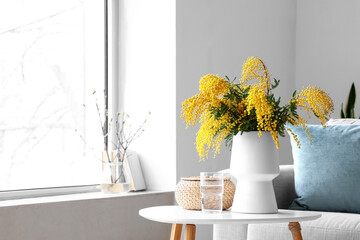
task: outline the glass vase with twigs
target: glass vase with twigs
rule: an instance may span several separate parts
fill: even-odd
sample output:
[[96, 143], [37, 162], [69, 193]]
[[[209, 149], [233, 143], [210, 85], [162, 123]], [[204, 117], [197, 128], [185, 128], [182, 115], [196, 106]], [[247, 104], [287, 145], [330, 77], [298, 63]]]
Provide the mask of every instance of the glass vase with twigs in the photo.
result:
[[[103, 149], [101, 161], [102, 163], [102, 177], [101, 190], [105, 193], [115, 193], [128, 192], [130, 189], [130, 181], [125, 164], [126, 159], [130, 145], [144, 132], [144, 126], [151, 112], [150, 111], [145, 119], [137, 128], [133, 128], [129, 121], [130, 117], [129, 114], [117, 112], [113, 118], [111, 118], [107, 121], [109, 114], [108, 109], [104, 108], [104, 112], [103, 116], [96, 97], [96, 93], [95, 89], [92, 93], [95, 99], [95, 104], [102, 132], [103, 142]], [[80, 136], [87, 145], [85, 138]], [[83, 108], [86, 108], [85, 104]]]

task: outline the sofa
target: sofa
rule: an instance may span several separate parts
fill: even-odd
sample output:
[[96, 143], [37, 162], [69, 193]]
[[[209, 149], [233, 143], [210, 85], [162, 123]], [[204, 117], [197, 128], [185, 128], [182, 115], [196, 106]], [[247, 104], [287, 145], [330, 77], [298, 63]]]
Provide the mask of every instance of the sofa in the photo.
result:
[[[333, 212], [320, 212], [323, 216], [317, 220], [302, 222], [300, 222], [302, 230], [303, 239], [312, 240], [360, 240], [360, 214]], [[288, 229], [288, 225], [285, 223], [281, 224], [269, 224], [249, 225], [246, 229], [246, 226], [240, 224], [214, 225], [213, 232], [213, 240], [238, 240], [242, 239], [257, 240], [288, 240], [292, 239], [291, 233]], [[279, 209], [287, 209], [296, 197], [294, 182], [294, 169], [293, 165], [282, 165], [280, 168], [280, 174], [273, 182], [277, 203]], [[354, 191], [360, 191], [360, 186], [358, 189], [354, 189]]]

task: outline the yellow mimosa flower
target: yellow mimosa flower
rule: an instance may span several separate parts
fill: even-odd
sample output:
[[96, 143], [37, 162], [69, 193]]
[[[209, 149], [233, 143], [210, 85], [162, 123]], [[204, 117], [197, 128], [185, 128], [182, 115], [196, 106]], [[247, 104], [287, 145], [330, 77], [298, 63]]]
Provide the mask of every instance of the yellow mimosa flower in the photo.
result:
[[[199, 84], [199, 93], [184, 101], [182, 107], [182, 113], [181, 117], [185, 120], [187, 126], [193, 126], [199, 122], [201, 126], [197, 134], [196, 141], [196, 147], [199, 154], [200, 160], [205, 160], [208, 156], [210, 148], [212, 149], [215, 155], [219, 153], [221, 144], [224, 140], [231, 142], [233, 136], [239, 133], [253, 131], [258, 131], [260, 138], [263, 131], [267, 131], [271, 134], [277, 148], [279, 148], [279, 136], [284, 136], [285, 124], [290, 123], [297, 126], [302, 126], [311, 141], [311, 135], [306, 125], [307, 121], [298, 115], [296, 111], [298, 108], [306, 111], [308, 114], [312, 112], [320, 121], [324, 125], [326, 120], [333, 110], [333, 102], [327, 93], [316, 87], [309, 86], [301, 91], [296, 95], [284, 106], [280, 106], [280, 100], [275, 100], [274, 95], [270, 92], [280, 83], [275, 78], [275, 84], [271, 85], [269, 72], [261, 58], [251, 57], [244, 63], [240, 81], [239, 83], [232, 82], [229, 78], [222, 78], [216, 75], [208, 74], [201, 78]], [[287, 129], [294, 139], [299, 147], [301, 146], [297, 137], [291, 130]], [[250, 80], [258, 81], [249, 85]]]

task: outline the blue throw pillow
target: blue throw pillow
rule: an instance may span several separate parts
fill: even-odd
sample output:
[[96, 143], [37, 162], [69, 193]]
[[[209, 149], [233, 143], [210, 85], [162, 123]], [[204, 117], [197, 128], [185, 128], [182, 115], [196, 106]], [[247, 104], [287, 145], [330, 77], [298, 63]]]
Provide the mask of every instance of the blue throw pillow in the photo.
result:
[[295, 180], [295, 188], [298, 198], [291, 204], [290, 209], [299, 210], [311, 210], [341, 212], [360, 213], [360, 125], [335, 125], [324, 127], [317, 125], [307, 125], [313, 140], [311, 146], [308, 137], [302, 128], [288, 125], [292, 132], [297, 135], [301, 145], [301, 150], [298, 147], [292, 136], [291, 140], [294, 162]]

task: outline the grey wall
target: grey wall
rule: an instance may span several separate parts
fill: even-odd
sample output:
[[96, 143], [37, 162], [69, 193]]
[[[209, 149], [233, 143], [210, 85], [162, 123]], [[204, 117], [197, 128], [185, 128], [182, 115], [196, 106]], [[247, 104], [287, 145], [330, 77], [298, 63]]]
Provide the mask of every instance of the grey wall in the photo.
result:
[[[280, 87], [275, 93], [282, 97], [283, 103], [287, 101], [291, 93], [296, 89], [300, 90], [309, 84], [316, 85], [330, 94], [334, 101], [335, 111], [331, 116], [338, 119], [341, 103], [346, 103], [351, 83], [355, 82], [359, 93], [360, 87], [360, 78], [358, 72], [360, 68], [360, 61], [358, 57], [360, 53], [360, 0], [273, 0], [269, 1], [263, 0], [246, 1], [242, 0], [226, 0], [222, 1], [210, 0], [184, 0], [177, 1], [176, 10], [177, 30], [176, 43], [176, 93], [177, 127], [176, 131], [177, 147], [177, 165], [176, 171], [178, 180], [180, 176], [196, 175], [201, 171], [207, 171], [218, 170], [229, 166], [230, 153], [224, 146], [220, 155], [215, 159], [211, 158], [204, 163], [199, 163], [197, 153], [194, 144], [198, 126], [184, 131], [185, 125], [180, 117], [182, 101], [197, 93], [199, 78], [208, 73], [240, 77], [242, 63], [247, 57], [255, 55], [264, 59], [271, 72], [272, 76], [281, 80]], [[280, 158], [280, 164], [287, 164], [292, 162], [291, 150], [288, 137], [281, 139]], [[356, 115], [360, 117], [360, 103], [356, 108]], [[313, 117], [309, 122], [319, 124], [318, 120]]]
[[[176, 126], [177, 152], [177, 161], [176, 170], [178, 179], [183, 176], [197, 175], [202, 171], [215, 171], [229, 167], [230, 156], [229, 151], [225, 146], [221, 148], [221, 153], [214, 160], [211, 155], [208, 161], [199, 163], [194, 143], [198, 127], [190, 128], [185, 131], [185, 125], [179, 117], [181, 113], [181, 102], [197, 93], [199, 79], [208, 73], [217, 74], [221, 76], [240, 77], [243, 62], [250, 56], [258, 56], [264, 59], [270, 69], [272, 76], [282, 80], [281, 85], [276, 94], [287, 100], [295, 88], [295, 20], [296, 0], [254, 0], [250, 1], [242, 0], [225, 0], [221, 1], [215, 0], [182, 0], [177, 2], [176, 9], [176, 26], [177, 32], [176, 43], [176, 98], [177, 122]], [[291, 162], [291, 155], [288, 140], [281, 141], [280, 155], [282, 164]]]
[[[182, 119], [180, 119], [182, 102], [197, 93], [199, 79], [208, 73], [217, 74], [221, 76], [240, 77], [243, 62], [250, 56], [259, 56], [266, 62], [273, 76], [283, 80], [277, 94], [287, 100], [294, 89], [295, 83], [295, 10], [296, 4], [295, 0], [254, 0], [250, 1], [242, 0], [179, 0], [176, 5], [176, 122], [176, 166], [177, 180], [184, 176], [196, 176], [202, 171], [216, 171], [230, 167], [230, 152], [224, 145], [221, 149], [221, 154], [214, 159], [210, 156], [206, 162], [198, 162], [199, 158], [194, 145], [198, 126], [186, 130]], [[280, 153], [282, 164], [291, 162], [291, 154], [288, 140], [282, 139]], [[197, 239], [211, 239], [212, 233], [210, 226], [200, 226], [197, 232]]]
[[0, 207], [0, 239], [9, 240], [140, 240], [169, 239], [171, 227], [171, 224], [164, 224], [150, 221], [143, 218], [138, 215], [138, 211], [143, 208], [151, 206], [164, 205], [171, 205], [173, 202], [173, 192], [149, 195], [118, 197], [99, 199], [84, 200], [48, 203]]
[[[340, 109], [341, 103], [346, 104], [347, 98], [350, 88], [352, 82], [355, 82], [358, 94], [360, 93], [360, 31], [360, 1], [356, 0], [297, 0], [296, 49], [296, 86], [298, 89], [309, 84], [316, 84], [324, 90], [329, 92], [334, 101], [335, 107], [335, 111], [332, 118], [340, 118]], [[360, 115], [360, 103], [358, 99], [355, 113], [358, 118]], [[314, 123], [319, 121], [310, 121]]]

